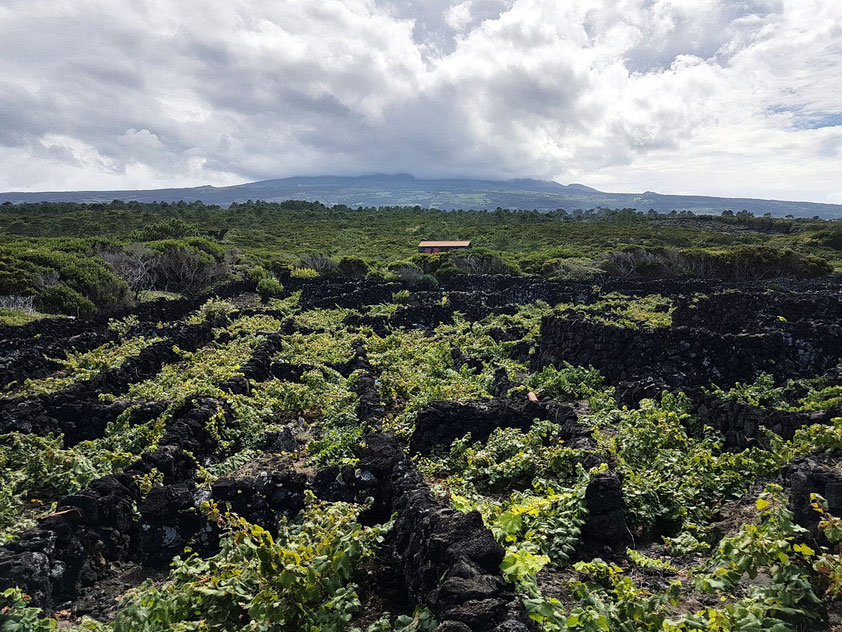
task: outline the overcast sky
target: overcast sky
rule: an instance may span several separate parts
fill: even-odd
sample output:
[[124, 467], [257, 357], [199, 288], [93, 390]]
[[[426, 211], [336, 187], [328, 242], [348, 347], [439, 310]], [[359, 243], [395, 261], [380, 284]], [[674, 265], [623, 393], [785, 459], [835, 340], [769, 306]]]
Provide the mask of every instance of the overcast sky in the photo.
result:
[[229, 184], [296, 175], [408, 172], [420, 177], [534, 177], [586, 184], [607, 191], [741, 195], [842, 203], [842, 0], [224, 0], [0, 0], [0, 190], [110, 189]]

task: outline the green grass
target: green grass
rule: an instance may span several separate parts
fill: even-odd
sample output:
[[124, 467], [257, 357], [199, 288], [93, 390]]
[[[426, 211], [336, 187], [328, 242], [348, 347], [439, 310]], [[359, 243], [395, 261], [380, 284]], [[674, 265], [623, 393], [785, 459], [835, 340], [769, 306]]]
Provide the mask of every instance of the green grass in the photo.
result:
[[26, 324], [45, 317], [45, 315], [35, 312], [31, 312], [23, 310], [18, 310], [10, 308], [0, 308], [0, 325], [18, 326]]

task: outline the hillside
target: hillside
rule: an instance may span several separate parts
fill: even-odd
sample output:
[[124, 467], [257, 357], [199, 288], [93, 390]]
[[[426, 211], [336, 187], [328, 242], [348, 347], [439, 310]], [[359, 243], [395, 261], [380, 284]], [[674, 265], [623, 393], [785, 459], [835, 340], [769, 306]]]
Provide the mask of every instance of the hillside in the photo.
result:
[[404, 174], [393, 175], [294, 177], [223, 187], [204, 186], [191, 188], [115, 191], [36, 192], [32, 193], [10, 192], [0, 193], [0, 203], [67, 202], [109, 202], [115, 199], [126, 201], [153, 202], [201, 201], [207, 204], [224, 206], [249, 200], [278, 201], [293, 199], [321, 202], [328, 205], [369, 206], [418, 206], [445, 209], [488, 209], [503, 208], [548, 211], [560, 208], [571, 210], [601, 207], [614, 208], [632, 208], [645, 211], [652, 209], [665, 214], [673, 210], [718, 214], [725, 210], [747, 210], [757, 215], [769, 213], [777, 217], [785, 216], [835, 218], [842, 217], [842, 205], [791, 201], [675, 195], [663, 195], [649, 191], [642, 193], [606, 193], [580, 184], [562, 185], [555, 182], [529, 179], [499, 181], [464, 179], [423, 180]]

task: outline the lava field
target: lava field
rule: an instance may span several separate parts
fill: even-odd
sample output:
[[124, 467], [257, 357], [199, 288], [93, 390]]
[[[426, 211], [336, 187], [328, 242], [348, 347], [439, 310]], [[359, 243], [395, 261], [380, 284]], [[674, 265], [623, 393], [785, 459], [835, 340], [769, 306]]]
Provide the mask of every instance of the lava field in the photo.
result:
[[289, 280], [282, 298], [261, 301], [248, 281], [229, 284], [210, 296], [145, 302], [132, 311], [87, 320], [58, 317], [0, 329], [0, 629], [159, 630], [423, 630], [441, 632], [526, 632], [532, 630], [832, 630], [842, 623], [836, 598], [842, 591], [842, 408], [842, 303], [836, 282], [793, 282], [774, 287], [677, 281], [589, 284], [493, 276], [458, 277], [439, 290], [419, 290], [381, 281]]

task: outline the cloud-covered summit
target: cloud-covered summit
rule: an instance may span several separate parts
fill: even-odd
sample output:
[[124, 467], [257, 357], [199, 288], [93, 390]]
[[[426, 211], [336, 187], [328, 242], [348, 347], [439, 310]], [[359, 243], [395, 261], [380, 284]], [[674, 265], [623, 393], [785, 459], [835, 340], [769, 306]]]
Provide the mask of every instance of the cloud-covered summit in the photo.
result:
[[110, 189], [235, 183], [297, 174], [407, 172], [423, 177], [532, 177], [584, 182], [604, 190], [654, 190], [842, 201], [842, 4], [834, 0], [438, 0], [302, 0], [203, 2], [196, 0], [6, 0], [0, 7], [0, 190]]

